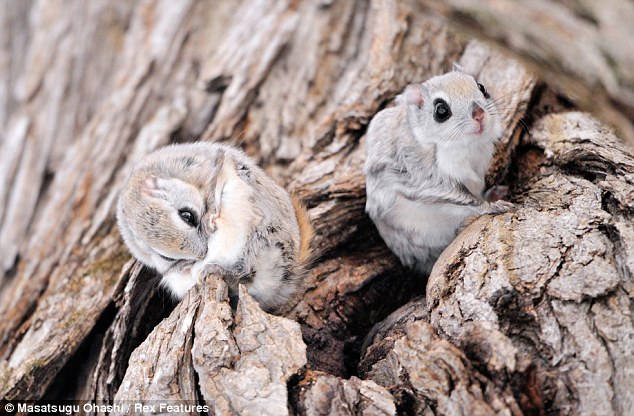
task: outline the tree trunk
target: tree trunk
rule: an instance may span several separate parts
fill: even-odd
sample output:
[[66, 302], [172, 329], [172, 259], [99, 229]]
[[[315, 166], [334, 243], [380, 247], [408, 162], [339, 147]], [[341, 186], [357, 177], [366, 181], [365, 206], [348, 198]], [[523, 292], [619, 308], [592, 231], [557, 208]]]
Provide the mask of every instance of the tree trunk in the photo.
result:
[[[570, 112], [572, 104], [517, 63], [484, 45], [451, 30], [420, 1], [148, 0], [139, 1], [9, 0], [0, 5], [0, 257], [0, 399], [9, 400], [79, 399], [118, 407], [94, 413], [139, 413], [133, 405], [179, 405], [183, 414], [198, 414], [200, 405], [220, 414], [563, 414], [622, 414], [634, 407], [632, 288], [634, 265], [634, 158], [610, 131], [587, 114]], [[115, 227], [114, 206], [123, 182], [137, 159], [164, 144], [197, 140], [217, 140], [237, 144], [306, 204], [315, 227], [317, 259], [311, 267], [305, 296], [284, 318], [263, 313], [243, 289], [233, 310], [223, 280], [212, 275], [175, 305], [157, 285], [159, 276], [132, 260]], [[502, 100], [504, 134], [488, 176], [488, 182], [509, 185], [516, 212], [476, 219], [443, 254], [428, 280], [404, 268], [388, 250], [365, 213], [365, 130], [374, 114], [389, 105], [406, 84], [445, 72], [457, 61]], [[612, 101], [619, 114], [628, 114], [627, 105]], [[579, 76], [576, 82], [591, 89], [596, 85]], [[612, 100], [606, 86], [602, 103]]]

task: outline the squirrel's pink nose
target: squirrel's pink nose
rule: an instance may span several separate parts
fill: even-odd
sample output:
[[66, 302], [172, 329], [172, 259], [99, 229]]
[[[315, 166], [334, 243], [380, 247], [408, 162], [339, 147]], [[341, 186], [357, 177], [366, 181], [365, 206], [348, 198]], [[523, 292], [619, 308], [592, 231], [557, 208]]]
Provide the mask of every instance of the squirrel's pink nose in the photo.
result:
[[479, 105], [475, 104], [473, 109], [472, 112], [472, 118], [477, 121], [481, 123], [484, 117], [484, 111]]

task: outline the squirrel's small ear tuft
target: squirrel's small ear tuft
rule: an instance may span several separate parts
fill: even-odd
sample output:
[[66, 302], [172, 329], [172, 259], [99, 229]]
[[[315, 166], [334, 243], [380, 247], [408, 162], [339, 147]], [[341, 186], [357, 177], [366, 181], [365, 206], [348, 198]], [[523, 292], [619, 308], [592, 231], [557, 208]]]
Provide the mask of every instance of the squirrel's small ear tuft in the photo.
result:
[[152, 175], [143, 181], [142, 190], [143, 193], [151, 197], [165, 199], [166, 195], [164, 190], [160, 186], [159, 180], [156, 176]]
[[460, 65], [458, 63], [454, 62], [453, 65], [452, 70], [458, 72], [465, 72], [464, 68]]
[[424, 101], [423, 96], [423, 92], [420, 84], [409, 84], [405, 89], [402, 95], [402, 99], [401, 101], [408, 105], [414, 105], [420, 108], [423, 106]]

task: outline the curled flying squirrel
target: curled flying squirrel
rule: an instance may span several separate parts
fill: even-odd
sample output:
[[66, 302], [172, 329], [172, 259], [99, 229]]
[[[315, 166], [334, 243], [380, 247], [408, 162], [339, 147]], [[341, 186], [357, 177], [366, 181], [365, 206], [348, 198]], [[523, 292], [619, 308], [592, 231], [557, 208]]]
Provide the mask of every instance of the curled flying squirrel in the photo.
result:
[[396, 101], [396, 106], [381, 111], [372, 120], [368, 128], [365, 170], [367, 191], [366, 210], [389, 248], [398, 256], [403, 264], [420, 272], [428, 274], [439, 255], [453, 239], [467, 218], [489, 213], [501, 213], [509, 210], [514, 206], [506, 201], [487, 202], [483, 196], [486, 172], [490, 164], [496, 143], [503, 132], [495, 105], [485, 87], [455, 64], [454, 70], [421, 83], [409, 84]]
[[219, 274], [224, 278], [235, 297], [239, 283], [243, 284], [262, 308], [268, 311], [278, 311], [289, 304], [301, 291], [306, 263], [309, 257], [312, 229], [305, 208], [240, 150], [226, 145], [205, 142], [166, 146], [148, 155], [137, 163], [126, 183], [118, 201], [117, 218], [120, 230], [126, 244], [133, 255], [144, 264], [157, 270], [162, 276], [161, 284], [179, 299], [206, 274]]

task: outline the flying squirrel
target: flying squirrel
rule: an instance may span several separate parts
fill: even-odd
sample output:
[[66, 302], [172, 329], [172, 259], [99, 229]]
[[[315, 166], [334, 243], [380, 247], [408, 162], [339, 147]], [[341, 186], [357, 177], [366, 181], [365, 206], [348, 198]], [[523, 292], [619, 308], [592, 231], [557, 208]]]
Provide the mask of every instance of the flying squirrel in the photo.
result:
[[182, 298], [189, 289], [208, 274], [221, 275], [227, 283], [232, 296], [236, 296], [238, 284], [242, 284], [264, 310], [276, 312], [289, 305], [301, 292], [307, 264], [311, 256], [310, 248], [313, 232], [307, 211], [297, 198], [292, 197], [243, 152], [227, 145], [207, 142], [172, 145], [159, 149], [140, 160], [127, 180], [118, 201], [117, 219], [122, 236], [131, 253], [141, 262], [157, 270], [162, 276], [161, 285], [165, 286], [176, 299]]
[[367, 198], [366, 210], [386, 244], [400, 259], [403, 264], [428, 275], [439, 255], [454, 238], [460, 228], [469, 217], [506, 212], [514, 206], [503, 199], [492, 203], [484, 199], [485, 175], [490, 164], [495, 145], [503, 132], [495, 104], [485, 87], [457, 66], [454, 70], [421, 83], [409, 84], [396, 101], [396, 106], [382, 110], [373, 118], [368, 129], [365, 168]]

